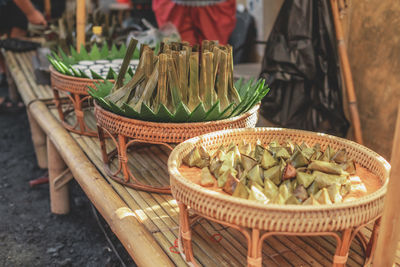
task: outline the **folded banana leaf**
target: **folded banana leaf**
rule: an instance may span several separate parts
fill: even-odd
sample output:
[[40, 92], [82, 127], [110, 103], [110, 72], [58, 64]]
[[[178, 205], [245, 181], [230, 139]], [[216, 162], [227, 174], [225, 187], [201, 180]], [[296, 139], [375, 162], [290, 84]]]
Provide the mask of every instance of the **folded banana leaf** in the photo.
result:
[[308, 188], [311, 184], [314, 181], [315, 177], [314, 175], [303, 172], [297, 171], [296, 176], [296, 178], [299, 184], [303, 185], [306, 188]]
[[343, 184], [346, 182], [347, 178], [346, 176], [337, 175], [329, 174], [322, 172], [318, 171], [314, 171], [313, 174], [313, 175], [315, 178], [315, 182], [319, 189], [328, 187], [329, 186], [333, 184]]
[[330, 198], [333, 203], [341, 203], [342, 201], [342, 197], [340, 193], [341, 185], [337, 184], [333, 184], [328, 187], [327, 188], [328, 193]]
[[242, 183], [238, 183], [234, 192], [232, 195], [232, 196], [241, 198], [246, 199], [248, 199], [250, 192], [250, 190]]
[[190, 167], [194, 167], [203, 168], [209, 166], [209, 155], [208, 153], [203, 146], [199, 146], [201, 147], [196, 147], [183, 158], [183, 162]]
[[280, 165], [277, 165], [270, 168], [269, 169], [264, 171], [264, 178], [267, 179], [268, 179], [275, 183], [275, 185], [279, 185], [281, 182]]
[[[141, 111], [137, 113], [133, 114], [127, 111], [126, 108], [122, 107], [123, 112], [121, 115], [134, 119], [158, 122], [193, 122], [212, 121], [227, 118], [238, 115], [242, 114], [243, 112], [235, 113], [237, 112], [228, 112], [228, 110], [220, 110], [219, 100], [207, 111], [206, 111], [202, 102], [201, 102], [190, 112], [189, 108], [182, 102], [179, 103], [180, 108], [173, 113], [168, 107], [161, 105], [157, 113], [148, 106], [140, 108], [147, 112], [143, 115]], [[111, 102], [106, 100], [102, 93], [98, 93], [96, 89], [91, 88], [91, 90], [89, 90], [89, 94], [98, 102]], [[102, 91], [107, 91], [111, 92], [112, 84], [101, 84], [96, 88], [103, 88]], [[286, 149], [284, 149], [282, 157], [288, 157]], [[269, 91], [268, 87], [260, 88], [265, 90], [265, 95]], [[250, 107], [247, 111], [261, 100], [261, 99]], [[228, 108], [235, 105], [232, 102]], [[148, 116], [149, 109], [152, 115]], [[165, 112], [170, 116], [164, 116]], [[282, 156], [279, 153], [278, 156]]]
[[304, 186], [303, 185], [299, 185], [294, 189], [293, 194], [294, 196], [301, 201], [305, 201], [308, 197], [308, 194]]
[[229, 175], [227, 180], [224, 185], [222, 190], [231, 195], [233, 194], [236, 188], [239, 183], [239, 180], [235, 177], [231, 175]]
[[293, 153], [290, 159], [291, 164], [296, 168], [303, 167], [308, 165], [309, 161], [306, 156], [305, 156], [301, 150], [297, 150], [297, 151]]
[[271, 203], [276, 204], [282, 205], [285, 204], [285, 199], [283, 195], [279, 193], [280, 194], [278, 194], [272, 199]]
[[217, 172], [218, 172], [218, 176], [219, 176], [231, 169], [235, 169], [234, 167], [235, 159], [235, 155], [233, 151], [230, 151], [225, 155], [224, 160], [221, 166]]
[[313, 182], [307, 189], [308, 194], [311, 195], [315, 195], [319, 190], [318, 186], [316, 182]]
[[298, 205], [302, 203], [293, 195], [291, 195], [285, 202], [285, 204], [294, 205]]
[[263, 180], [261, 175], [262, 175], [259, 165], [255, 165], [247, 174], [247, 178], [251, 181], [255, 182], [261, 186], [263, 186], [264, 185]]
[[257, 164], [257, 161], [253, 158], [244, 154], [241, 154], [241, 165], [243, 166], [244, 170], [249, 171]]
[[313, 195], [309, 195], [311, 196], [303, 202], [302, 205], [320, 205], [320, 203], [315, 199]]
[[250, 156], [250, 155], [252, 151], [252, 147], [250, 143], [245, 143], [243, 140], [242, 143], [240, 143], [238, 147], [241, 154], [248, 156]]
[[[54, 50], [51, 55], [48, 56], [49, 61], [54, 68], [59, 72], [66, 75], [75, 77], [84, 78], [89, 78], [83, 71], [73, 68], [72, 65], [80, 63], [78, 61], [86, 60], [93, 61], [103, 59], [111, 60], [124, 58], [127, 51], [127, 48], [123, 43], [118, 50], [115, 44], [112, 47], [110, 51], [107, 44], [108, 43], [103, 43], [101, 50], [95, 43], [91, 48], [89, 53], [83, 44], [78, 53], [73, 46], [70, 46], [70, 51], [68, 56], [59, 45], [57, 53]], [[115, 79], [116, 74], [114, 70], [110, 67], [107, 74], [105, 79], [95, 71], [91, 71], [93, 79], [105, 80], [106, 79]], [[136, 52], [132, 58], [133, 59], [139, 59]], [[133, 70], [129, 67], [128, 72], [132, 74]]]
[[269, 168], [274, 166], [278, 164], [278, 161], [270, 154], [268, 150], [264, 149], [266, 150], [263, 150], [263, 153], [261, 161], [261, 166], [265, 169], [269, 169]]
[[264, 182], [264, 191], [263, 191], [266, 196], [270, 199], [276, 198], [274, 197], [279, 193], [278, 188], [275, 184], [275, 183], [268, 179], [265, 179]]
[[320, 191], [315, 194], [315, 199], [319, 202], [317, 203], [324, 204], [332, 204], [332, 202], [330, 198], [329, 194], [326, 188], [322, 188]]
[[270, 202], [270, 198], [269, 200], [264, 194], [262, 188], [255, 185], [252, 185], [250, 189], [250, 193], [248, 198], [249, 200], [253, 200], [261, 203], [266, 204]]
[[279, 187], [279, 193], [283, 198], [286, 201], [292, 194], [289, 190], [289, 189], [286, 185], [282, 183]]
[[201, 173], [201, 180], [200, 184], [203, 186], [207, 187], [214, 186], [216, 180], [212, 175], [207, 167], [203, 167]]
[[324, 172], [330, 174], [344, 175], [348, 175], [348, 174], [346, 171], [345, 172], [341, 166], [333, 162], [329, 162], [317, 160], [314, 161], [313, 161], [308, 165], [308, 169], [313, 170]]
[[228, 181], [232, 179], [235, 179], [237, 175], [237, 171], [234, 169], [232, 168], [226, 171], [218, 177], [217, 181], [218, 183], [218, 187], [223, 188]]

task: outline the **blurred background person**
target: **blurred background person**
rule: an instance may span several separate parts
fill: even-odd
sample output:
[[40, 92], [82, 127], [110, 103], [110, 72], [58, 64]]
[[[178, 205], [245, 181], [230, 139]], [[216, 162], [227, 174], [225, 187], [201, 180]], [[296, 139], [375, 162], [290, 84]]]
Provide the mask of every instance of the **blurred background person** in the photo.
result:
[[[5, 35], [9, 38], [18, 38], [26, 36], [28, 23], [29, 22], [33, 24], [46, 26], [47, 24], [46, 20], [41, 12], [37, 10], [30, 0], [0, 0], [0, 36]], [[11, 111], [20, 110], [23, 106], [21, 102], [17, 103], [12, 102], [8, 97], [0, 97], [0, 111]], [[6, 82], [4, 71], [4, 63], [0, 58], [0, 85], [5, 86]]]
[[163, 26], [168, 22], [172, 22], [178, 30], [182, 40], [188, 42], [193, 45], [196, 44], [200, 44], [204, 40], [218, 40], [220, 44], [227, 44], [229, 38], [236, 25], [236, 0], [199, 0], [195, 1], [191, 0], [152, 0], [152, 7], [159, 27]]
[[48, 25], [42, 13], [38, 10], [35, 7], [30, 0], [0, 0], [0, 35], [7, 34], [8, 37], [12, 38], [16, 38], [25, 36], [27, 28], [28, 21], [33, 24], [38, 25]]

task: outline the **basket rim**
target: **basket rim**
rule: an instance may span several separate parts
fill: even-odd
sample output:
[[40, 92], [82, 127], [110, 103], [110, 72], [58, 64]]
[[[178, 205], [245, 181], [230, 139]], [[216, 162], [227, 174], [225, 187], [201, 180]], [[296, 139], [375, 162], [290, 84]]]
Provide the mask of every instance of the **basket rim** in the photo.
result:
[[[50, 64], [49, 68], [50, 68], [51, 75], [54, 75], [66, 80], [71, 80], [77, 82], [87, 83], [91, 83], [99, 81], [104, 81], [107, 79], [96, 79], [84, 78], [72, 76], [67, 75], [63, 74], [58, 71], [52, 66]], [[106, 80], [110, 82], [115, 82], [115, 80], [111, 79], [112, 80]]]
[[[346, 209], [367, 204], [376, 200], [382, 197], [386, 194], [387, 186], [389, 180], [390, 164], [381, 156], [367, 147], [346, 139], [327, 134], [301, 130], [276, 127], [257, 127], [255, 128], [231, 129], [209, 133], [189, 139], [179, 144], [174, 148], [169, 157], [167, 166], [171, 178], [175, 180], [183, 186], [194, 192], [204, 195], [210, 198], [239, 206], [255, 208], [265, 211], [276, 211], [297, 213], [310, 212], [332, 211]], [[179, 172], [178, 168], [177, 157], [188, 144], [195, 144], [205, 138], [211, 137], [216, 134], [225, 134], [235, 132], [239, 133], [240, 132], [261, 133], [267, 131], [281, 131], [310, 134], [322, 136], [329, 138], [347, 142], [362, 149], [367, 153], [372, 154], [377, 160], [381, 162], [385, 170], [385, 181], [381, 187], [376, 191], [360, 198], [356, 200], [343, 203], [333, 204], [325, 204], [316, 206], [308, 205], [306, 206], [289, 204], [285, 205], [275, 204], [264, 204], [254, 201], [225, 195], [201, 186], [187, 179]], [[171, 182], [171, 188], [174, 196], [174, 186]]]
[[254, 105], [251, 109], [246, 112], [241, 114], [234, 117], [224, 119], [220, 120], [209, 121], [199, 122], [157, 122], [135, 119], [120, 115], [107, 110], [102, 107], [98, 104], [96, 100], [92, 102], [94, 102], [96, 118], [98, 111], [114, 119], [118, 119], [124, 122], [130, 123], [138, 125], [144, 125], [148, 127], [155, 127], [159, 128], [168, 127], [174, 127], [174, 126], [182, 128], [185, 127], [204, 127], [208, 125], [212, 125], [223, 124], [243, 118], [249, 116], [257, 111], [260, 107], [260, 103]]

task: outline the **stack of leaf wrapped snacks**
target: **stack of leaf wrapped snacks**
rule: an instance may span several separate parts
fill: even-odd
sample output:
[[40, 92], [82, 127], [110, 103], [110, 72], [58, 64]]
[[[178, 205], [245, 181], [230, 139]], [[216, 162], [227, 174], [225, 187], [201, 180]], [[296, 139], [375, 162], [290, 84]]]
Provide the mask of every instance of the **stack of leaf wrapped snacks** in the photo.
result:
[[200, 185], [207, 187], [218, 187], [228, 194], [237, 197], [256, 201], [267, 204], [294, 204], [313, 205], [341, 203], [346, 196], [351, 190], [350, 176], [355, 174], [356, 168], [353, 160], [349, 159], [345, 149], [335, 151], [329, 146], [323, 151], [318, 143], [311, 147], [304, 143], [300, 145], [295, 144], [288, 140], [284, 144], [274, 141], [266, 145], [245, 143], [237, 145], [222, 146], [211, 155], [201, 146], [195, 148], [183, 158], [183, 163], [190, 167], [196, 167], [201, 168], [201, 178]]
[[[121, 66], [122, 60], [128, 51], [126, 46], [122, 44], [119, 49], [113, 44], [110, 50], [106, 42], [100, 49], [95, 43], [89, 51], [82, 45], [79, 52], [72, 46], [70, 46], [70, 51], [68, 55], [59, 47], [57, 53], [54, 51], [48, 57], [49, 62], [54, 68], [56, 70], [62, 74], [79, 78], [100, 79], [109, 79], [111, 80], [116, 79]], [[128, 63], [132, 63], [139, 58], [139, 51], [135, 50]], [[128, 65], [127, 71], [130, 78], [134, 73], [135, 68], [135, 64]]]
[[[234, 82], [233, 75], [233, 66], [232, 47], [219, 45], [211, 41], [203, 41], [201, 49], [197, 46], [191, 46], [187, 43], [162, 43], [158, 54], [147, 46], [142, 46], [140, 50], [140, 61], [135, 73], [131, 79], [124, 79], [125, 74], [121, 68], [118, 79], [114, 85], [108, 82], [97, 84], [96, 88], [90, 88], [89, 93], [103, 108], [120, 115], [140, 120], [160, 122], [198, 122], [218, 120], [237, 116], [246, 112], [259, 103], [269, 90], [262, 79], [257, 81], [251, 80], [245, 83], [241, 80]], [[130, 59], [132, 55], [127, 52], [125, 60]], [[128, 51], [134, 51], [128, 47]]]

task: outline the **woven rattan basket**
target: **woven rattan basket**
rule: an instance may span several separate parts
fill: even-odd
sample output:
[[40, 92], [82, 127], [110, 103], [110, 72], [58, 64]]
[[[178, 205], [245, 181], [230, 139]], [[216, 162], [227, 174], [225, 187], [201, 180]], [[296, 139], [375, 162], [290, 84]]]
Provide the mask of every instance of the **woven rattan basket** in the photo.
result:
[[[91, 98], [87, 92], [88, 86], [95, 87], [94, 83], [101, 81], [95, 79], [81, 78], [65, 75], [59, 72], [52, 67], [50, 67], [51, 77], [51, 86], [53, 90], [55, 103], [61, 120], [64, 127], [68, 130], [79, 134], [91, 136], [97, 136], [97, 132], [96, 129], [91, 129], [85, 122], [84, 110], [92, 110], [89, 104]], [[76, 116], [76, 122], [73, 126], [68, 122], [66, 118], [72, 115]], [[64, 92], [67, 97], [67, 102], [61, 100], [60, 96], [60, 92]], [[109, 81], [113, 83], [113, 80]]]
[[[100, 143], [103, 155], [103, 159], [107, 171], [110, 176], [117, 181], [131, 187], [138, 189], [155, 192], [166, 193], [170, 193], [170, 189], [169, 185], [157, 188], [146, 185], [140, 185], [129, 171], [127, 163], [127, 150], [129, 146], [135, 143], [143, 143], [158, 144], [166, 146], [172, 150], [171, 144], [176, 144], [184, 141], [190, 138], [203, 134], [224, 129], [243, 128], [254, 128], [257, 122], [259, 105], [254, 106], [252, 109], [242, 115], [227, 119], [215, 121], [191, 123], [162, 123], [142, 121], [125, 117], [111, 112], [104, 109], [95, 102], [95, 114], [98, 126]], [[111, 173], [109, 165], [113, 157], [117, 155], [121, 165], [121, 169], [123, 173], [123, 179]], [[104, 137], [106, 133], [115, 144], [116, 150], [107, 153]], [[133, 184], [131, 180], [135, 181]]]
[[112, 134], [120, 134], [130, 138], [139, 139], [144, 141], [168, 143], [180, 143], [186, 140], [203, 134], [226, 129], [241, 128], [247, 128], [256, 127], [259, 105], [254, 106], [251, 110], [241, 115], [235, 117], [222, 120], [204, 122], [184, 123], [168, 123], [150, 122], [128, 118], [111, 112], [104, 109], [95, 103], [95, 114], [98, 125], [105, 129]]
[[[176, 147], [170, 155], [168, 163], [172, 194], [179, 204], [182, 212], [188, 207], [200, 216], [243, 229], [256, 229], [260, 231], [266, 231], [266, 235], [260, 237], [261, 242], [272, 233], [308, 234], [312, 235], [352, 229], [351, 236], [354, 238], [358, 231], [359, 227], [375, 220], [382, 214], [390, 166], [386, 160], [371, 150], [354, 142], [329, 135], [304, 131], [275, 128], [257, 128], [253, 129], [243, 129], [227, 130], [208, 134], [185, 141]], [[184, 156], [196, 146], [202, 145], [209, 150], [215, 150], [222, 144], [238, 143], [243, 140], [255, 143], [258, 139], [263, 143], [267, 143], [273, 140], [283, 141], [288, 139], [298, 143], [305, 142], [311, 146], [318, 142], [324, 150], [329, 145], [334, 149], [345, 148], [350, 156], [356, 162], [378, 176], [383, 181], [383, 187], [373, 193], [352, 202], [331, 205], [309, 206], [293, 205], [261, 204], [253, 201], [236, 198], [211, 191], [186, 179], [178, 170]], [[255, 254], [250, 256], [249, 265], [257, 266], [261, 256]], [[344, 255], [335, 255], [334, 263], [342, 263], [348, 257]], [[185, 231], [183, 229], [181, 233], [184, 240]], [[340, 236], [335, 236], [339, 242]]]

